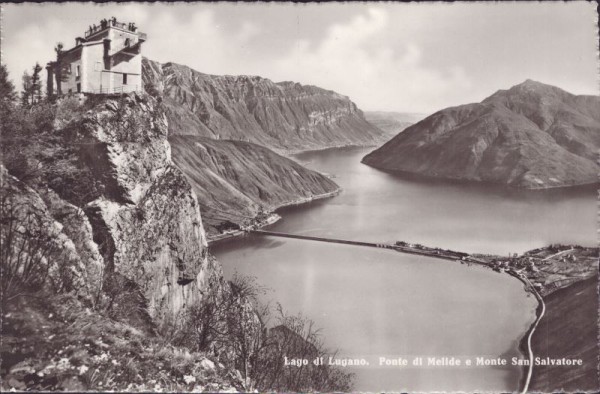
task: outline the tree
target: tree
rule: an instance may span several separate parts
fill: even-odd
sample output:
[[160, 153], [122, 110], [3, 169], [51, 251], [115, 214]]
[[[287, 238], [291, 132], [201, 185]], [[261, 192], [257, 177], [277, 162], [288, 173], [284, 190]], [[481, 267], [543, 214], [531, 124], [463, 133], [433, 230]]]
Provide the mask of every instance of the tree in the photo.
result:
[[42, 98], [42, 87], [41, 74], [42, 68], [37, 61], [33, 68], [33, 72], [31, 78], [31, 104], [39, 103]]
[[30, 74], [26, 71], [24, 71], [22, 78], [22, 86], [23, 88], [21, 94], [21, 104], [24, 108], [32, 104], [31, 100], [32, 88], [31, 89], [32, 83], [32, 78]]
[[12, 105], [16, 99], [16, 94], [14, 84], [10, 81], [6, 65], [2, 64], [0, 67], [0, 100], [3, 106], [12, 106]]
[[352, 375], [330, 366], [309, 366], [297, 368], [290, 368], [283, 365], [284, 357], [314, 360], [318, 357], [325, 357], [329, 355], [320, 339], [319, 330], [315, 329], [312, 321], [301, 316], [288, 316], [279, 305], [276, 318], [278, 325], [269, 329], [270, 307], [259, 304], [258, 294], [263, 291], [252, 278], [235, 275], [222, 293], [210, 296], [201, 303], [191, 308], [189, 319], [190, 324], [186, 326], [179, 344], [187, 345], [198, 351], [212, 352], [225, 364], [241, 372], [246, 384], [245, 388], [251, 390], [250, 382], [254, 383], [260, 391], [327, 392], [352, 390]]
[[32, 69], [32, 73], [31, 75], [25, 71], [22, 77], [23, 90], [21, 96], [22, 105], [26, 107], [40, 102], [42, 97], [42, 89], [41, 74], [42, 68], [37, 61]]
[[62, 42], [58, 42], [54, 48], [56, 55], [56, 61], [54, 64], [54, 70], [56, 85], [56, 92], [58, 96], [62, 95], [62, 82], [68, 82], [68, 74], [64, 70], [64, 66], [62, 61], [64, 52], [64, 46]]

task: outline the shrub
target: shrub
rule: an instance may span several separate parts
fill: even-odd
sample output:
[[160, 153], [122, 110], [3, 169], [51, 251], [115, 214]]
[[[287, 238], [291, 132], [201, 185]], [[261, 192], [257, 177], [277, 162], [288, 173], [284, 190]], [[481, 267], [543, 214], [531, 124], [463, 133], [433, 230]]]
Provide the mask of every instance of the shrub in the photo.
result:
[[269, 329], [269, 322], [272, 312], [270, 307], [260, 303], [258, 297], [264, 290], [252, 278], [240, 276], [236, 274], [230, 282], [227, 290], [222, 294], [214, 296], [191, 309], [189, 318], [190, 326], [179, 335], [178, 341], [198, 351], [211, 352], [226, 365], [240, 371], [249, 389], [249, 382], [253, 382], [259, 390], [293, 391], [297, 392], [316, 391], [349, 391], [352, 386], [352, 375], [329, 366], [309, 366], [305, 368], [290, 368], [283, 365], [284, 356], [298, 358], [312, 359], [326, 355], [326, 351], [320, 339], [319, 332], [312, 321], [301, 316], [289, 316], [279, 304], [275, 312], [275, 326]]

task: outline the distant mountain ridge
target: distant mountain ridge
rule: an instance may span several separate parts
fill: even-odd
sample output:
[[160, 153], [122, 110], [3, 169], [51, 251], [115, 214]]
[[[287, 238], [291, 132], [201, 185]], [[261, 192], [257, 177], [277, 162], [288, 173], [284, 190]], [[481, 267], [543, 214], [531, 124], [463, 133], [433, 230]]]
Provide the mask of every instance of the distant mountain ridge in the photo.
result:
[[256, 143], [279, 152], [287, 153], [352, 145], [373, 146], [382, 141], [383, 132], [366, 121], [363, 114], [349, 98], [334, 92], [313, 86], [307, 86], [292, 82], [275, 82], [256, 76], [220, 76], [204, 74], [185, 66], [174, 63], [161, 64], [144, 58], [143, 63], [143, 78], [146, 89], [155, 89], [163, 95], [171, 135], [179, 134], [194, 135], [218, 139], [229, 139]]
[[387, 111], [365, 111], [364, 114], [366, 120], [388, 134], [393, 136], [415, 123], [425, 118], [428, 115], [416, 113], [391, 112]]
[[556, 87], [528, 80], [507, 90], [500, 90], [479, 103], [462, 105], [441, 110], [405, 130], [381, 147], [363, 158], [363, 163], [385, 170], [411, 173], [440, 178], [499, 183], [515, 187], [533, 189], [568, 186], [598, 182], [598, 150], [600, 146], [600, 96], [576, 96]]

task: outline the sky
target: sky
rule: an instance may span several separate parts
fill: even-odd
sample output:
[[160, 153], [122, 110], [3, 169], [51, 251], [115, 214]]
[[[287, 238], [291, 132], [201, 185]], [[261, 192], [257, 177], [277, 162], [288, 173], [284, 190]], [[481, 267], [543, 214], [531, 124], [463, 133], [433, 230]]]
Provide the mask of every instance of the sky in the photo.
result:
[[88, 3], [2, 4], [1, 59], [18, 87], [24, 70], [30, 70], [37, 60], [42, 65], [54, 58], [53, 47], [62, 41], [67, 49], [73, 47], [75, 37], [82, 36], [88, 26], [113, 16], [123, 22], [134, 22], [149, 38], [142, 48], [144, 56], [156, 61], [181, 63], [208, 74], [257, 75], [276, 81], [292, 81], [319, 86], [348, 96], [363, 110], [430, 113], [446, 107], [480, 101], [500, 89], [505, 89], [529, 79], [557, 86], [575, 94], [599, 94], [597, 19], [595, 2], [567, 2], [400, 3], [381, 2], [314, 4], [257, 3], [184, 3], [156, 4], [111, 3], [99, 5]]

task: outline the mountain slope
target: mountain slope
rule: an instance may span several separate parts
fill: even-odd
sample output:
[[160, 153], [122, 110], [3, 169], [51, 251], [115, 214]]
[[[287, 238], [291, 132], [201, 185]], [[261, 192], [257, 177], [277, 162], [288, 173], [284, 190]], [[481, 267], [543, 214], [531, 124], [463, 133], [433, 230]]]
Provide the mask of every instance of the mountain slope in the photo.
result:
[[523, 188], [546, 188], [598, 182], [597, 152], [600, 147], [600, 96], [575, 96], [559, 88], [528, 80], [507, 90], [500, 90], [480, 103], [470, 104], [444, 109], [415, 124], [363, 159], [364, 163], [384, 170], [406, 172], [442, 178], [492, 182]]
[[239, 224], [246, 219], [254, 216], [262, 210], [269, 211], [298, 199], [309, 199], [336, 191], [339, 187], [325, 176], [304, 167], [261, 146], [246, 142], [226, 140], [220, 140], [188, 135], [176, 135], [169, 138], [174, 162], [184, 172], [192, 186], [200, 202], [204, 226], [210, 236], [220, 231], [219, 227], [228, 221]]
[[203, 74], [186, 66], [170, 63], [161, 64], [144, 58], [143, 65], [143, 78], [146, 89], [162, 92], [170, 127], [170, 135], [181, 134], [253, 142], [280, 152], [293, 152], [351, 145], [375, 145], [382, 140], [383, 132], [367, 122], [358, 107], [345, 96], [313, 86], [305, 86], [291, 82], [275, 82], [256, 76], [219, 76]]
[[598, 307], [598, 277], [593, 277], [586, 280], [577, 282], [545, 297], [547, 312], [540, 322], [538, 330], [533, 337], [532, 344], [536, 357], [558, 359], [565, 357], [582, 359], [584, 366], [549, 366], [539, 365], [534, 368], [531, 389], [540, 392], [575, 391], [598, 391], [600, 384], [598, 376], [598, 359], [599, 351], [597, 343], [598, 333], [597, 317]]

